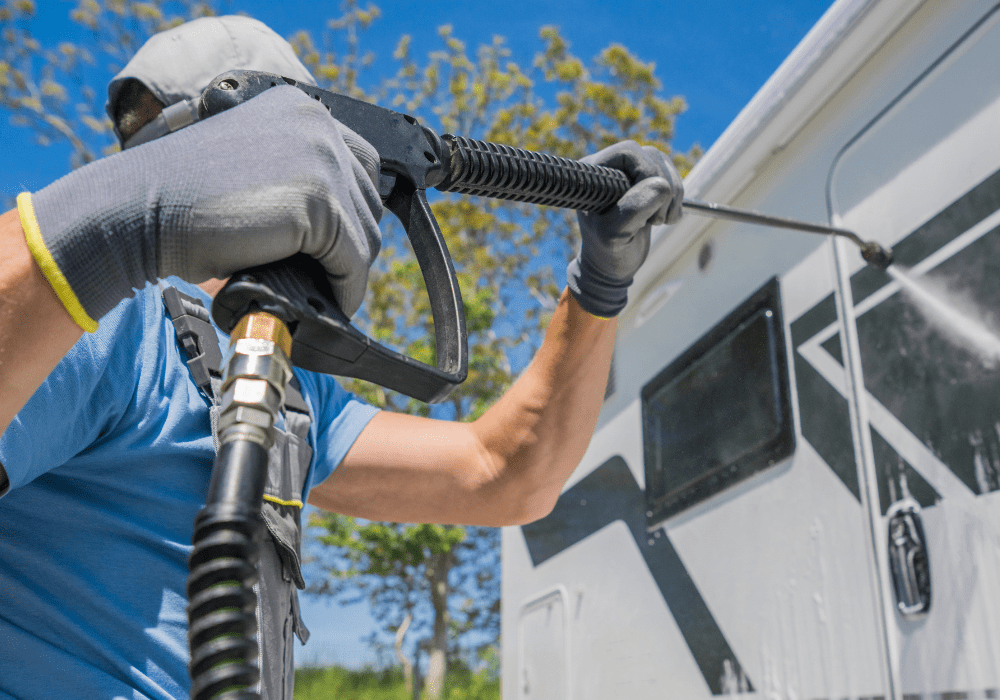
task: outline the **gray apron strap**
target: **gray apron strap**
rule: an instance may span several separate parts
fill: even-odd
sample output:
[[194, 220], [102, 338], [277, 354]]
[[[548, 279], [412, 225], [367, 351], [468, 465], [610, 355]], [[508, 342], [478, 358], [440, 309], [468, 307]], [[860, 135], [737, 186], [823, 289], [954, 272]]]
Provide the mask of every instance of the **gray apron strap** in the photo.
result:
[[177, 339], [188, 357], [187, 364], [194, 382], [210, 404], [211, 430], [215, 449], [218, 453], [218, 427], [221, 399], [221, 373], [222, 355], [215, 330], [211, 323], [209, 313], [200, 300], [183, 293], [174, 287], [162, 289], [162, 295], [166, 309], [174, 326]]

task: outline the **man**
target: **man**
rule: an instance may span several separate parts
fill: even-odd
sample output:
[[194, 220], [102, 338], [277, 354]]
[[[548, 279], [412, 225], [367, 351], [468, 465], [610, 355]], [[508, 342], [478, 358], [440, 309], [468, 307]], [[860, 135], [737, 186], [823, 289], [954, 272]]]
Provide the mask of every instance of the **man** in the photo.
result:
[[[37, 193], [20, 195], [17, 209], [0, 216], [0, 431], [0, 674], [0, 698], [105, 697], [181, 698], [189, 695], [184, 584], [194, 516], [204, 501], [214, 455], [209, 416], [212, 400], [194, 385], [158, 285], [169, 284], [206, 306], [224, 278], [238, 270], [305, 251], [324, 264], [340, 306], [351, 316], [363, 299], [368, 270], [380, 246], [377, 153], [296, 88], [281, 86], [212, 119], [197, 121], [192, 105], [212, 77], [231, 68], [251, 68], [314, 82], [282, 39], [253, 19], [230, 17], [198, 20], [153, 37], [109, 86], [109, 109], [125, 151], [79, 169]], [[297, 407], [286, 401], [279, 448], [273, 448], [263, 511], [293, 524], [288, 532], [271, 531], [261, 559], [260, 617], [264, 698], [291, 698], [291, 630], [300, 631], [293, 584], [302, 585], [298, 568], [298, 511], [304, 498], [320, 508], [375, 520], [502, 525], [530, 522], [548, 513], [588, 444], [599, 413], [615, 334], [615, 315], [625, 306], [628, 285], [648, 252], [650, 225], [677, 220], [683, 190], [676, 172], [660, 152], [625, 142], [591, 157], [591, 161], [625, 170], [635, 184], [607, 215], [580, 215], [582, 246], [538, 354], [513, 387], [478, 421], [455, 423], [377, 411], [345, 393], [332, 378], [295, 369], [301, 400]]]

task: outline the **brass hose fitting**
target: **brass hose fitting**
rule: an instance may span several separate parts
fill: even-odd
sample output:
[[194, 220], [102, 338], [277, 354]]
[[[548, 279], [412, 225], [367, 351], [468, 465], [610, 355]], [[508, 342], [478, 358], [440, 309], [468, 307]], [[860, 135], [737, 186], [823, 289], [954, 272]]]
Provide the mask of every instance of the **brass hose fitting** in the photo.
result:
[[266, 451], [274, 442], [274, 424], [284, 399], [285, 387], [292, 375], [290, 359], [292, 338], [287, 326], [277, 317], [265, 312], [257, 312], [244, 317], [233, 330], [225, 361], [225, 371], [222, 387], [222, 401], [218, 426], [220, 445], [236, 440], [247, 440], [261, 445]]

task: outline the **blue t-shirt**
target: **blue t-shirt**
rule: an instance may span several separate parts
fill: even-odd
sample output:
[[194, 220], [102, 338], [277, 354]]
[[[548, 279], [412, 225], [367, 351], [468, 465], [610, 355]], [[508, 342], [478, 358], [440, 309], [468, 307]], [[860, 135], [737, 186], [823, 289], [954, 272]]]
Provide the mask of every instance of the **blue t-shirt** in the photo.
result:
[[[149, 286], [102, 318], [98, 332], [84, 336], [68, 353], [0, 438], [0, 460], [10, 477], [11, 489], [0, 501], [0, 699], [63, 698], [188, 698], [189, 690], [185, 585], [194, 518], [205, 498], [214, 457], [208, 404], [193, 383], [158, 289]], [[294, 370], [314, 418], [309, 436], [314, 452], [307, 489], [327, 479], [377, 410], [344, 391], [332, 377]], [[208, 296], [192, 285], [173, 278], [167, 282], [211, 305]], [[223, 348], [229, 339], [218, 333]]]

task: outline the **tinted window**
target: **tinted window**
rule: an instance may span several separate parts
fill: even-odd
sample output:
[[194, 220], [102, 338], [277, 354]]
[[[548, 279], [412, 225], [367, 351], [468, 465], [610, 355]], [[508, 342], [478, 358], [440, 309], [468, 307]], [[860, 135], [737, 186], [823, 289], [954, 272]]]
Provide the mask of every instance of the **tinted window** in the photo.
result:
[[681, 511], [789, 455], [795, 447], [788, 397], [788, 382], [777, 281], [772, 281], [738, 308], [645, 387], [642, 393], [643, 404], [647, 510], [651, 512], [650, 525]]

